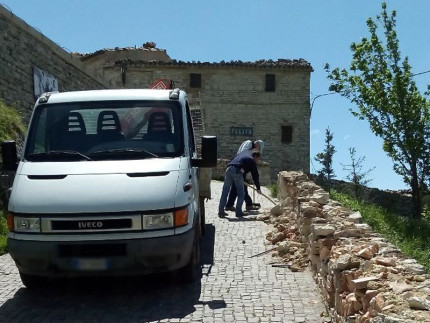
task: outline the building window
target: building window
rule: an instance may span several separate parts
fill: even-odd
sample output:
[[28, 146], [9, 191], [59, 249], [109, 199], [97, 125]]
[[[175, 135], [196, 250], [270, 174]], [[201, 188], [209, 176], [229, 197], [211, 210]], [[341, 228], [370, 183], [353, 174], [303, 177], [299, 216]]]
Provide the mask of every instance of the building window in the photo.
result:
[[283, 143], [287, 143], [287, 144], [292, 142], [292, 138], [293, 128], [292, 126], [281, 126], [281, 142]]
[[190, 73], [190, 88], [201, 88], [201, 74], [194, 73]]
[[268, 92], [274, 92], [275, 90], [275, 75], [273, 74], [266, 74], [266, 78], [265, 91]]

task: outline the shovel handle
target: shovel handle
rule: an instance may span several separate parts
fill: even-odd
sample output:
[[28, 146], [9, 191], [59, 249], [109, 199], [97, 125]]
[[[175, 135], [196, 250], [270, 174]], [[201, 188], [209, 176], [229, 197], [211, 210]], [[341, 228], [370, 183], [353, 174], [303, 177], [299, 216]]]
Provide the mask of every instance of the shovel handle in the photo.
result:
[[[261, 192], [260, 194], [263, 196], [275, 205], [277, 205], [277, 203], [276, 203], [266, 195], [265, 194]], [[255, 191], [256, 191], [258, 190], [251, 185], [245, 182], [244, 183], [245, 185], [249, 187]]]

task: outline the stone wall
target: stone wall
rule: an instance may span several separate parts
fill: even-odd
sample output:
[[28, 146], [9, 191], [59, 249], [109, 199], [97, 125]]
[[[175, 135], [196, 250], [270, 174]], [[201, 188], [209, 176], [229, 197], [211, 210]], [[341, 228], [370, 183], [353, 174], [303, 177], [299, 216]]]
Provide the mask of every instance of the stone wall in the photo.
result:
[[34, 93], [33, 68], [36, 67], [55, 77], [58, 81], [60, 91], [81, 90], [104, 88], [101, 82], [86, 72], [82, 63], [70, 54], [2, 6], [0, 4], [0, 38], [1, 42], [0, 51], [0, 97], [5, 103], [18, 109], [27, 121], [35, 102]]
[[[404, 192], [400, 193], [395, 191], [381, 190], [375, 188], [360, 186], [360, 198], [364, 201], [378, 205], [394, 213], [404, 216], [410, 216], [412, 208], [412, 200], [410, 192]], [[353, 183], [339, 180], [331, 180], [330, 188], [342, 192], [347, 192], [353, 196], [355, 193], [354, 188], [355, 188]], [[315, 175], [309, 175], [310, 180], [311, 179], [324, 188], [324, 185], [319, 183], [318, 177]]]
[[277, 247], [276, 255], [289, 265], [291, 270], [302, 270], [309, 264], [328, 307], [333, 322], [357, 322], [361, 323], [374, 322], [430, 322], [430, 276], [426, 274], [425, 268], [414, 260], [403, 255], [400, 250], [376, 233], [366, 224], [362, 222], [361, 214], [350, 210], [329, 199], [329, 194], [322, 189], [301, 172], [281, 172], [278, 176], [278, 184], [280, 203], [271, 210], [271, 215], [259, 218], [274, 225], [275, 229], [267, 235], [268, 240]]

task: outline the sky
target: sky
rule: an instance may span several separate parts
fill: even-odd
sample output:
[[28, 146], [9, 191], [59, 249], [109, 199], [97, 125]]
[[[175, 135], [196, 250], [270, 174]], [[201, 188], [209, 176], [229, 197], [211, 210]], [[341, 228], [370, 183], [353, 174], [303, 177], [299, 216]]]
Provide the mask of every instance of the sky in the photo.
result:
[[[162, 1], [150, 0], [0, 0], [1, 4], [28, 24], [69, 52], [90, 53], [106, 48], [141, 46], [146, 42], [155, 42], [157, 48], [166, 50], [171, 59], [186, 61], [214, 62], [238, 60], [249, 62], [265, 59], [305, 59], [312, 65], [310, 102], [313, 106], [311, 117], [311, 173], [315, 173], [322, 167], [313, 157], [325, 149], [325, 132], [328, 127], [333, 135], [332, 143], [336, 151], [333, 157], [333, 168], [337, 179], [345, 181], [348, 174], [343, 165], [351, 164], [349, 149], [355, 147], [357, 159], [363, 157], [362, 170], [375, 169], [366, 177], [372, 181], [367, 186], [382, 189], [398, 190], [407, 188], [401, 177], [393, 171], [393, 162], [382, 149], [382, 141], [371, 132], [368, 123], [353, 116], [349, 110], [356, 107], [346, 99], [337, 94], [326, 95], [330, 84], [324, 66], [327, 62], [332, 67], [348, 68], [352, 58], [350, 44], [370, 35], [365, 21], [380, 14], [382, 1], [370, 0], [201, 0]], [[430, 11], [430, 0], [387, 0], [387, 10], [397, 12], [397, 31], [402, 57], [408, 56], [414, 74], [430, 71], [430, 29], [427, 24]], [[414, 78], [422, 95], [430, 82], [430, 73], [423, 73]], [[269, 144], [271, 138], [258, 138]]]

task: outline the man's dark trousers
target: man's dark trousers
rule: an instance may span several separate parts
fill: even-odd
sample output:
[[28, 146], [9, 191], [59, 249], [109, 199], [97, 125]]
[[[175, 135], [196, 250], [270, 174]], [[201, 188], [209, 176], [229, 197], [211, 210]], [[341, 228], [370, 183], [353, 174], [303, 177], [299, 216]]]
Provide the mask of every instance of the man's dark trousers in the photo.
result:
[[[233, 207], [237, 196], [237, 191], [235, 185], [232, 185], [228, 198], [227, 202], [226, 207]], [[248, 193], [248, 189], [247, 185], [244, 185], [245, 197], [244, 196], [245, 205], [247, 206], [251, 206], [252, 204], [252, 200]], [[244, 175], [244, 179], [245, 181], [245, 177]]]

